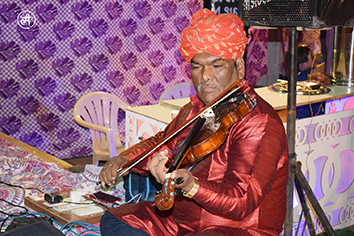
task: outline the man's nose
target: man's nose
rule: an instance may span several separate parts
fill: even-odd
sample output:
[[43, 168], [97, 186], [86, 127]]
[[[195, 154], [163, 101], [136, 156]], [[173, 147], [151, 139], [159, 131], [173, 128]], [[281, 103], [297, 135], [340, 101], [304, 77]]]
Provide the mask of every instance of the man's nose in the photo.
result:
[[203, 70], [202, 79], [205, 81], [212, 80], [213, 76], [212, 69], [208, 67], [205, 67]]

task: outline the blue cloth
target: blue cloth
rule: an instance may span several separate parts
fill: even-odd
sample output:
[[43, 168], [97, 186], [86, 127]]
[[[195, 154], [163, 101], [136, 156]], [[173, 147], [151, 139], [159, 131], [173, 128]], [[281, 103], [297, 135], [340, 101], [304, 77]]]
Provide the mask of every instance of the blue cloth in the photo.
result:
[[297, 77], [297, 81], [306, 81], [308, 79], [308, 75], [310, 74], [312, 70], [316, 68], [317, 67], [312, 67], [314, 68], [310, 68], [306, 70], [299, 72]]
[[126, 191], [125, 198], [126, 196], [126, 202], [132, 203], [136, 203], [140, 201], [154, 201], [157, 188], [161, 188], [154, 178], [151, 176], [145, 176], [134, 172], [130, 172], [128, 176], [124, 177], [123, 187], [127, 190]]
[[[296, 118], [299, 119], [307, 118], [312, 116], [316, 116], [322, 114], [324, 114], [324, 106], [320, 106], [322, 105], [320, 101], [319, 103], [314, 103], [310, 105], [305, 105], [296, 107]], [[312, 115], [311, 113], [311, 109], [312, 107]], [[311, 105], [311, 108], [310, 107]]]
[[112, 236], [116, 235], [123, 236], [150, 236], [144, 231], [142, 231], [132, 227], [119, 219], [111, 213], [107, 211], [106, 211], [102, 217], [101, 216], [100, 225], [100, 231], [102, 236]]

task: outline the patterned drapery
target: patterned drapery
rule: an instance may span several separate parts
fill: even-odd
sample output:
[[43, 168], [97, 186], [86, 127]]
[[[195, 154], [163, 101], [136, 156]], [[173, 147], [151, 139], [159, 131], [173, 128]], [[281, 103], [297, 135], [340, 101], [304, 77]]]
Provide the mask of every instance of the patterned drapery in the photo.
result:
[[[63, 0], [6, 0], [0, 2], [0, 131], [61, 159], [92, 155], [90, 132], [76, 124], [73, 118], [73, 108], [77, 100], [86, 93], [94, 91], [104, 91], [114, 94], [132, 106], [156, 104], [161, 93], [168, 87], [179, 82], [190, 81], [189, 64], [183, 61], [178, 49], [178, 41], [181, 30], [187, 26], [192, 14], [202, 8], [203, 4], [201, 0], [192, 0], [186, 1], [176, 0], [85, 0], [81, 1]], [[25, 12], [32, 13], [36, 18], [36, 22], [30, 29], [24, 29], [18, 16]], [[124, 112], [119, 117], [121, 132], [124, 137]]]
[[268, 30], [264, 29], [256, 29], [251, 26], [248, 30], [249, 37], [249, 41], [247, 49], [246, 78], [247, 82], [251, 85], [255, 85], [262, 75], [266, 74], [268, 70], [268, 51], [267, 47], [268, 39]]

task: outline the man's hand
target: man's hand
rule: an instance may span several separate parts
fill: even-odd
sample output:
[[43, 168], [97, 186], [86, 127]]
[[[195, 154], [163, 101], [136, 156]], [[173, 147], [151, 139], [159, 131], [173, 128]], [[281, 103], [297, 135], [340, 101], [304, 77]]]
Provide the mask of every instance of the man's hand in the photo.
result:
[[194, 178], [191, 172], [185, 169], [177, 169], [171, 173], [171, 178], [174, 179], [183, 178], [183, 182], [179, 184], [176, 184], [175, 188], [181, 188], [184, 192], [188, 192], [193, 188], [194, 182]]
[[167, 155], [169, 151], [165, 150], [155, 155], [151, 160], [148, 165], [148, 167], [151, 173], [155, 178], [158, 183], [163, 184], [163, 183], [165, 179], [165, 175], [166, 175], [168, 170], [165, 165], [167, 163], [168, 159]]
[[[115, 181], [117, 177], [117, 170], [125, 164], [129, 162], [130, 161], [127, 157], [123, 156], [116, 156], [107, 161], [105, 165], [102, 169], [99, 176], [100, 178], [101, 185], [104, 186], [106, 185], [111, 186]], [[126, 173], [122, 175], [127, 175], [128, 173], [127, 171]]]
[[[163, 184], [168, 170], [165, 165], [167, 163], [168, 159], [167, 154], [167, 150], [164, 150], [154, 156], [148, 165], [148, 167], [151, 173], [156, 179], [160, 184]], [[171, 178], [174, 179], [182, 178], [184, 180], [180, 184], [176, 184], [175, 188], [181, 188], [183, 191], [188, 192], [191, 190], [194, 184], [194, 178], [191, 172], [185, 169], [180, 169], [173, 171], [171, 174]]]

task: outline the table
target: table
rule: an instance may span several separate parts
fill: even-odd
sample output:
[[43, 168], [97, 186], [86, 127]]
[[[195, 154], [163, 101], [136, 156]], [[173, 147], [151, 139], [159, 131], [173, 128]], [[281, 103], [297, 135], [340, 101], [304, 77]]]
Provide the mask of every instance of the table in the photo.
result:
[[[90, 224], [94, 224], [99, 223], [101, 218], [104, 213], [108, 208], [102, 205], [95, 204], [95, 206], [101, 207], [102, 211], [101, 213], [97, 213], [91, 214], [84, 216], [78, 216], [73, 213], [72, 214], [72, 210], [63, 211], [61, 212], [57, 211], [52, 207], [47, 205], [45, 200], [37, 200], [37, 201], [29, 197], [25, 197], [24, 202], [25, 205], [35, 211], [43, 213], [49, 216], [54, 218], [57, 222], [63, 225], [64, 225], [70, 222], [85, 222]], [[66, 198], [70, 196], [70, 191], [64, 191], [59, 193], [57, 193], [65, 198]]]
[[[128, 107], [126, 110], [126, 128], [125, 145], [126, 149], [139, 142], [140, 140], [145, 139], [156, 134], [158, 132], [163, 130], [172, 119], [172, 112], [180, 109], [180, 107], [175, 109], [170, 106], [166, 106], [162, 104], [157, 104], [159, 105], [154, 105], [134, 107]], [[189, 102], [189, 97], [187, 102], [186, 100], [185, 103]]]
[[[312, 103], [322, 102], [349, 96], [354, 95], [354, 87], [336, 86], [330, 86], [331, 91], [327, 94], [311, 95], [296, 95], [296, 106], [300, 106], [305, 105]], [[260, 96], [273, 106], [278, 113], [283, 122], [286, 122], [287, 110], [287, 99], [288, 93], [277, 93], [270, 90], [266, 87], [254, 89]]]
[[[86, 168], [84, 173], [72, 173], [66, 169], [73, 166], [66, 162], [0, 132], [1, 150], [0, 167], [1, 179], [4, 180], [1, 186], [2, 199], [12, 203], [13, 205], [6, 204], [1, 207], [2, 211], [11, 214], [20, 211], [16, 205], [25, 206], [36, 212], [43, 213], [49, 216], [54, 217], [56, 221], [63, 225], [70, 222], [77, 222], [81, 221], [89, 223], [99, 223], [101, 217], [106, 208], [100, 207], [103, 211], [99, 213], [78, 216], [69, 210], [60, 212], [46, 205], [46, 201], [42, 198], [37, 196], [39, 192], [43, 194], [57, 192], [64, 197], [68, 197], [71, 189], [77, 188], [85, 192], [91, 193], [95, 191], [99, 170], [92, 168]], [[5, 213], [0, 215], [2, 218], [6, 217]]]

